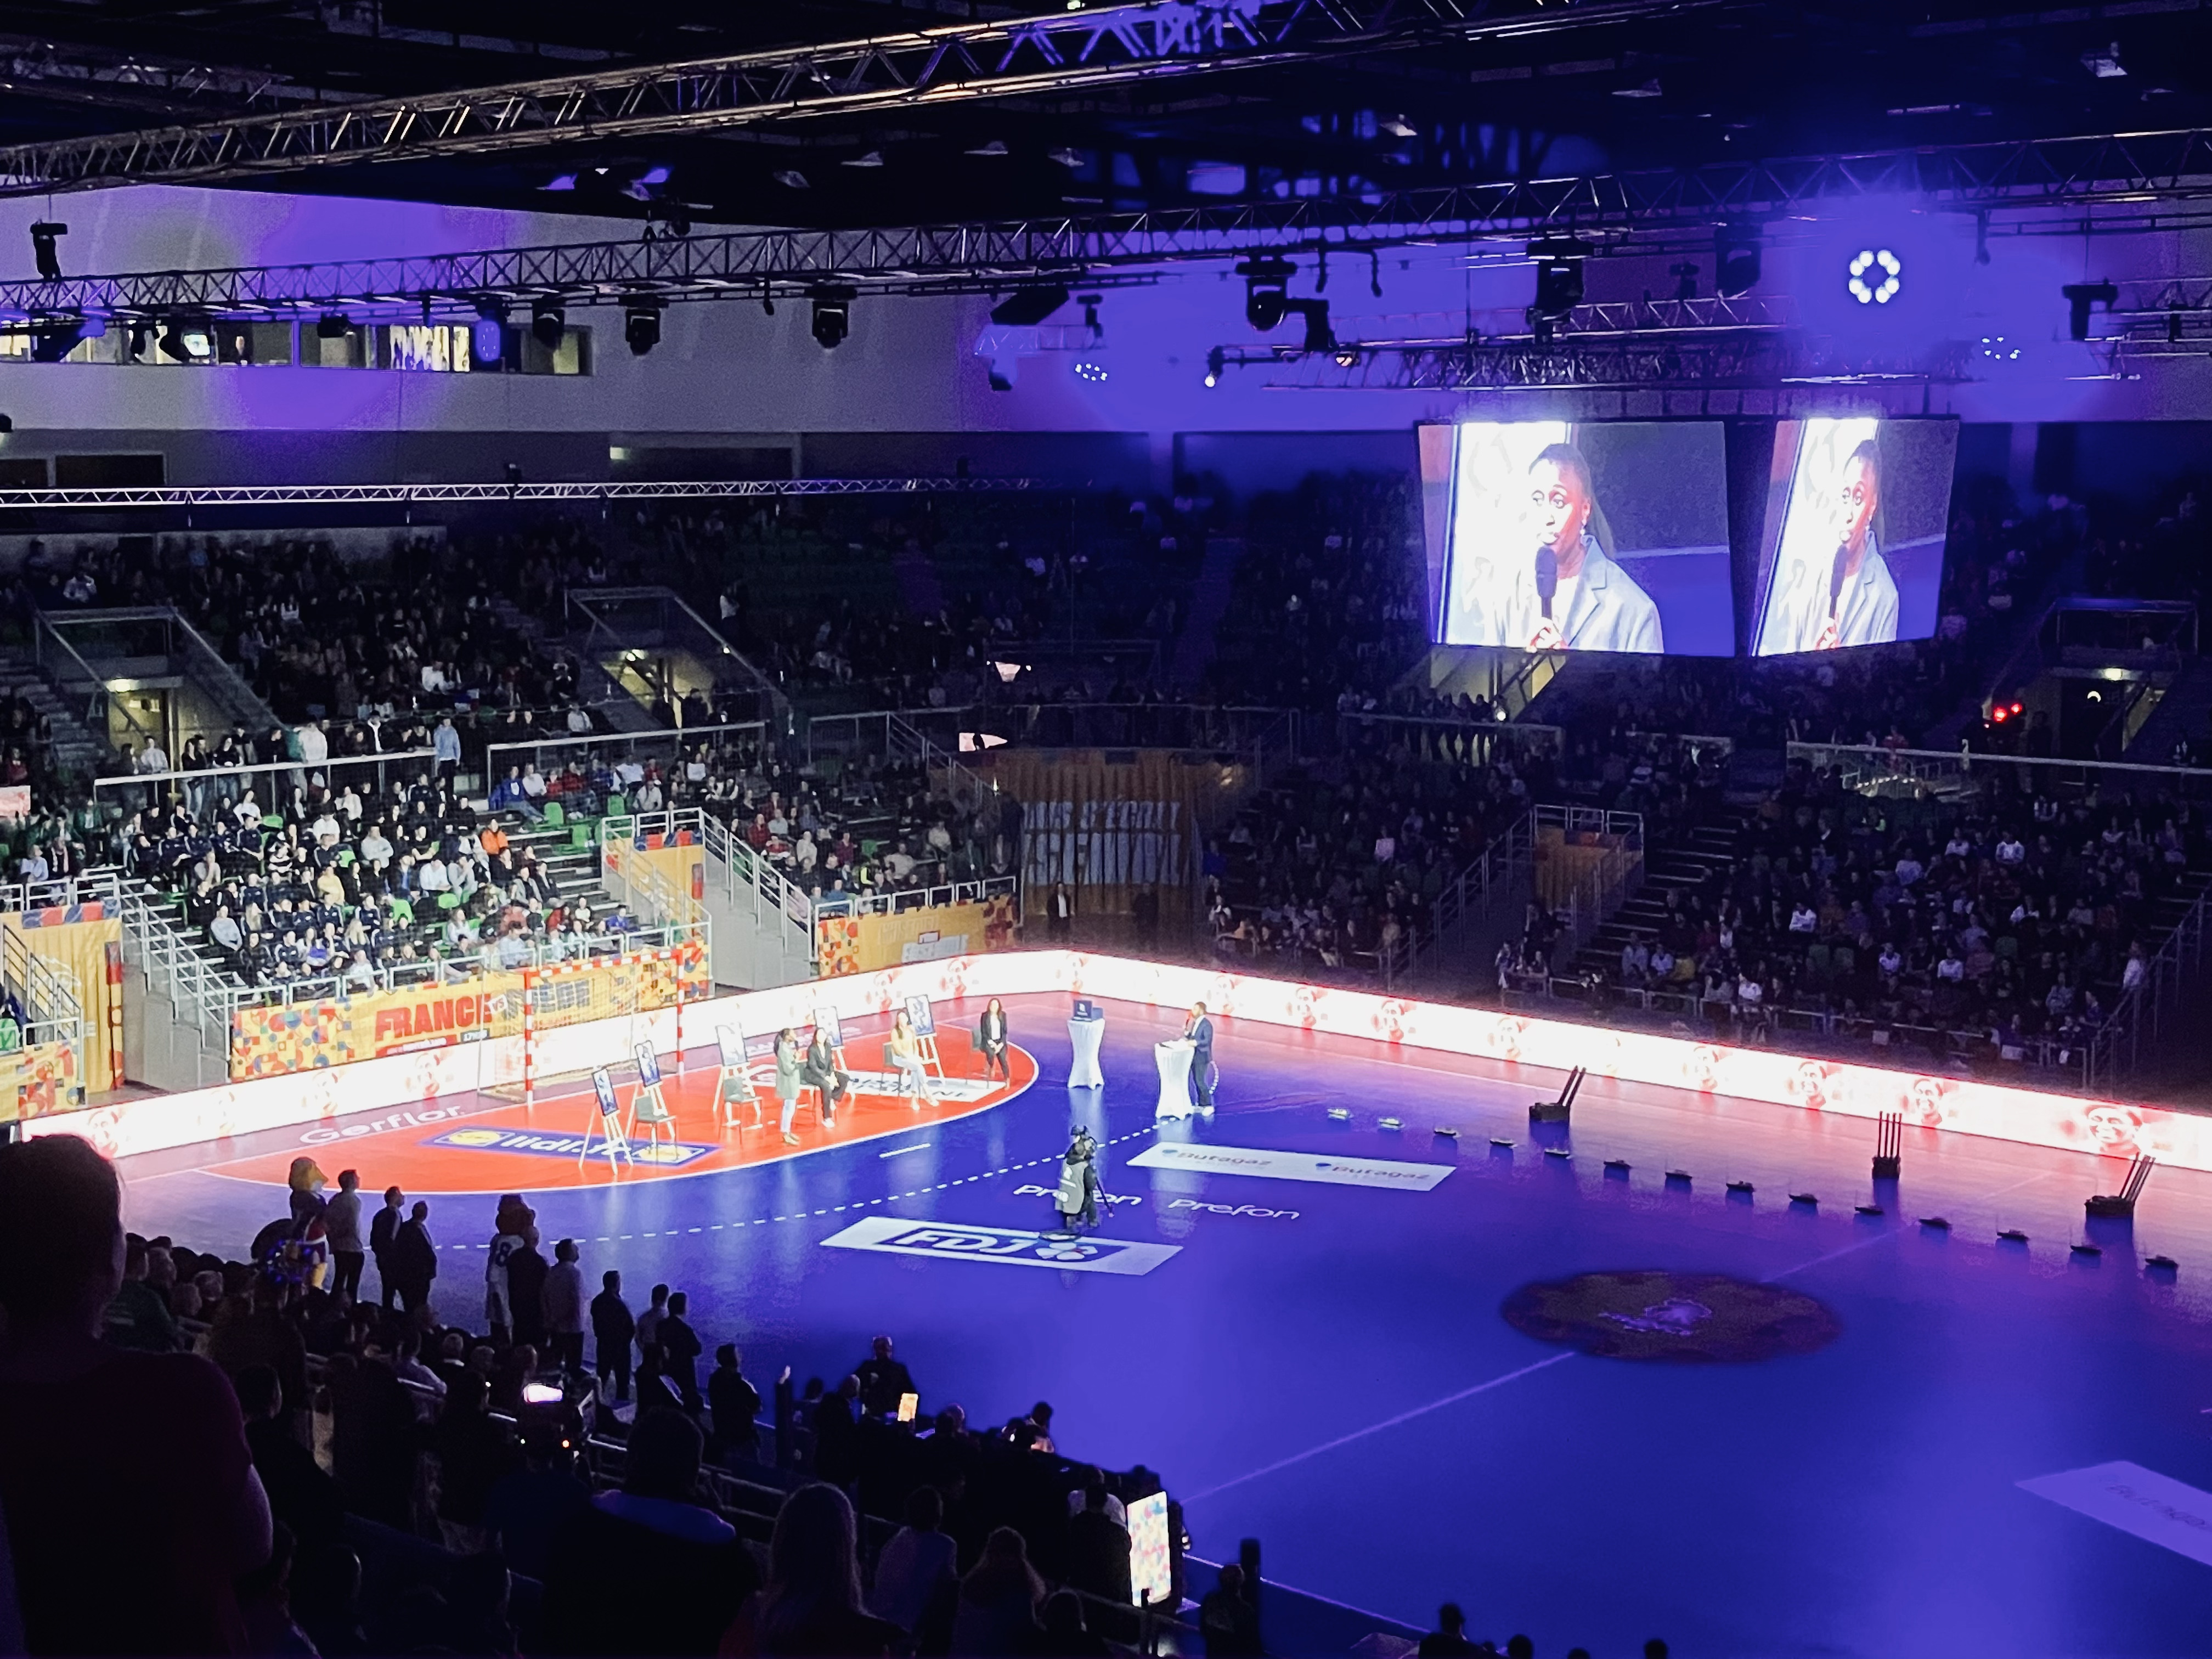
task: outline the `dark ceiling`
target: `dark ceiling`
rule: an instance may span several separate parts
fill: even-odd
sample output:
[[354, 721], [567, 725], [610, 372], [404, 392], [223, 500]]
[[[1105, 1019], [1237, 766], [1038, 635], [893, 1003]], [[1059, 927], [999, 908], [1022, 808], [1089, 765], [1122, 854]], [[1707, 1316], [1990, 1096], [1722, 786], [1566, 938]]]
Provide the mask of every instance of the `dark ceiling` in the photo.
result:
[[[891, 118], [822, 117], [601, 149], [582, 145], [495, 156], [323, 168], [269, 181], [264, 187], [643, 217], [678, 211], [693, 221], [817, 226], [891, 225], [1182, 205], [1243, 194], [1323, 193], [2002, 139], [2179, 128], [2212, 123], [2212, 6], [2204, 0], [2143, 0], [2028, 14], [1986, 0], [1814, 6], [1723, 1], [1631, 21], [1578, 23], [1564, 6], [1559, 27], [1514, 39], [1435, 38], [1401, 50], [1047, 95], [906, 108]], [[668, 0], [623, 6], [549, 0], [225, 0], [179, 9], [115, 0], [0, 3], [0, 143], [297, 108], [302, 101], [412, 94], [1013, 15], [1047, 9], [943, 0]]]

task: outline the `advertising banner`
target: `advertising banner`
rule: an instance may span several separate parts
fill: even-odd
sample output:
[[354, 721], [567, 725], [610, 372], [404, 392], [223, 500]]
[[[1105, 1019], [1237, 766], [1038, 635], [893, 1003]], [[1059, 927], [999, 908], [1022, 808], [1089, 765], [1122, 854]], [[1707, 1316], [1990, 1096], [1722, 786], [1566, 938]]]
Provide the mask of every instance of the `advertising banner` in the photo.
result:
[[892, 967], [1005, 949], [1013, 942], [1016, 918], [1014, 896], [1002, 896], [893, 914], [823, 916], [817, 921], [817, 959], [822, 977], [839, 977]]

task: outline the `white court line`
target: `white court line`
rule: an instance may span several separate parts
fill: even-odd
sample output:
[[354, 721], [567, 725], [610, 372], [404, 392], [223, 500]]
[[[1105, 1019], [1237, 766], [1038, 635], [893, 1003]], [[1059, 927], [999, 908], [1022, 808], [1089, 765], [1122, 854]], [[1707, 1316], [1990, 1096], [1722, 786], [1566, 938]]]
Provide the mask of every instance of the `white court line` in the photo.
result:
[[1213, 1496], [1401, 1425], [1578, 1356], [1577, 1351], [1561, 1352], [1311, 1448], [1184, 1498], [1186, 1505]]
[[927, 1149], [934, 1144], [926, 1142], [890, 1150], [878, 1153], [878, 1159], [884, 1159], [898, 1156], [908, 1152]]

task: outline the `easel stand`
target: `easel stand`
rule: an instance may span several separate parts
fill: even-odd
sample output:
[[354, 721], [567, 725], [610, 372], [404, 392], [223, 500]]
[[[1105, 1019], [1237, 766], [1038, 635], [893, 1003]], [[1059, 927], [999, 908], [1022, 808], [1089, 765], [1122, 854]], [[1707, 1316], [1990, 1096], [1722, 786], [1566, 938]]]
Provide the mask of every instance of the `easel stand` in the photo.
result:
[[[581, 1171], [590, 1157], [605, 1155], [611, 1170], [617, 1167], [618, 1160], [627, 1162], [635, 1167], [635, 1158], [629, 1137], [623, 1127], [619, 1115], [601, 1112], [594, 1097], [592, 1114], [587, 1121], [583, 1145], [579, 1152], [578, 1169]], [[592, 1146], [592, 1133], [595, 1127], [599, 1132], [600, 1140], [597, 1146]]]
[[1565, 1123], [1569, 1121], [1574, 1100], [1586, 1076], [1586, 1068], [1577, 1065], [1570, 1073], [1558, 1097], [1553, 1100], [1532, 1102], [1528, 1115], [1531, 1123]]

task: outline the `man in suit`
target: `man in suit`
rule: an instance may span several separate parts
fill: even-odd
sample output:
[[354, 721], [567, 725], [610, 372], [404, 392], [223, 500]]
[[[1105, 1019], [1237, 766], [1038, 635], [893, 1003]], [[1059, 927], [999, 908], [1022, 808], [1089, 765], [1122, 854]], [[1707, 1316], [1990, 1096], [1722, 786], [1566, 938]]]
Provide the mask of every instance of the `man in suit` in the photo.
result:
[[889, 1417], [896, 1412], [901, 1397], [907, 1393], [918, 1393], [908, 1366], [893, 1357], [893, 1340], [886, 1335], [875, 1338], [870, 1356], [854, 1369], [860, 1385], [860, 1398], [863, 1412], [873, 1417]]
[[1193, 1045], [1190, 1079], [1198, 1112], [1210, 1118], [1213, 1115], [1212, 1078], [1214, 1027], [1203, 1001], [1193, 1004], [1183, 1035]]
[[427, 1304], [437, 1270], [436, 1248], [427, 1226], [429, 1206], [426, 1201], [415, 1202], [409, 1218], [398, 1228], [389, 1253], [391, 1275], [403, 1311], [411, 1315]]
[[386, 1189], [383, 1206], [373, 1218], [368, 1243], [379, 1269], [383, 1307], [388, 1311], [392, 1308], [396, 1290], [390, 1255], [398, 1231], [406, 1218], [404, 1194], [397, 1185]]
[[1591, 528], [1596, 508], [1592, 476], [1586, 458], [1571, 443], [1547, 446], [1529, 465], [1527, 501], [1528, 530], [1535, 544], [1530, 555], [1498, 562], [1480, 557], [1469, 561], [1462, 586], [1462, 618], [1455, 620], [1452, 642], [1512, 646], [1534, 651], [1592, 650], [1659, 653], [1665, 648], [1657, 607], [1635, 580], [1604, 552]]
[[1873, 523], [1881, 501], [1881, 460], [1877, 441], [1869, 438], [1856, 447], [1844, 462], [1826, 504], [1833, 536], [1821, 544], [1832, 556], [1796, 559], [1770, 600], [1757, 654], [1765, 655], [1892, 641], [1897, 638], [1899, 603], [1895, 582], [1878, 547]]

